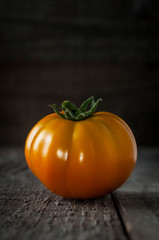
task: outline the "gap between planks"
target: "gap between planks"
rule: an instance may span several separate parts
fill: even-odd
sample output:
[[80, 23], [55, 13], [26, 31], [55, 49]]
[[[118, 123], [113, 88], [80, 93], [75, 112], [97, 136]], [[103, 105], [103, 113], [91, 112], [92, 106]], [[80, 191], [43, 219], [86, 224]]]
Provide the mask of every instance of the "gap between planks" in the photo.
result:
[[124, 219], [123, 219], [119, 209], [118, 206], [117, 200], [113, 193], [109, 194], [111, 195], [111, 198], [114, 205], [114, 207], [116, 211], [117, 215], [122, 227], [123, 231], [123, 232], [125, 236], [128, 240], [132, 240], [131, 236], [129, 234], [125, 224]]

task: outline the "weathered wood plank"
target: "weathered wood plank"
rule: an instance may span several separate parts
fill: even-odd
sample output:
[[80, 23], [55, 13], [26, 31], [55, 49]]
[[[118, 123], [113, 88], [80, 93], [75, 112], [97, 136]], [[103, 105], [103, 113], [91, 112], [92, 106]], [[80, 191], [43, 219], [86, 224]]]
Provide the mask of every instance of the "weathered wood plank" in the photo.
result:
[[138, 160], [136, 168], [132, 175], [126, 183], [119, 189], [115, 191], [112, 195], [116, 206], [119, 210], [119, 214], [124, 224], [126, 230], [129, 235], [131, 240], [142, 240], [140, 239], [148, 240], [152, 239], [157, 240], [159, 239], [159, 233], [158, 229], [159, 225], [159, 151], [155, 149], [151, 149], [147, 150], [142, 148], [139, 152]]
[[50, 192], [35, 178], [26, 165], [24, 157], [23, 150], [7, 149], [0, 149], [0, 222], [1, 240], [9, 240], [14, 239], [18, 240], [33, 239], [37, 240], [65, 239], [69, 240], [74, 239], [84, 240], [89, 239], [100, 240], [104, 239], [113, 240], [126, 240], [126, 237], [110, 196], [110, 194], [102, 198], [88, 201], [83, 201], [67, 200], [57, 196]]
[[155, 149], [143, 149], [139, 150], [138, 163], [132, 175], [126, 183], [112, 194], [113, 203], [109, 195], [99, 199], [88, 201], [79, 201], [67, 200], [50, 193], [31, 173], [25, 163], [23, 151], [19, 149], [14, 149], [4, 148], [0, 150], [0, 213], [1, 239], [53, 239], [106, 239], [129, 239], [133, 240], [144, 239], [148, 240], [150, 239], [157, 240], [159, 236], [158, 232], [159, 214], [159, 176], [158, 172], [159, 158], [159, 150]]

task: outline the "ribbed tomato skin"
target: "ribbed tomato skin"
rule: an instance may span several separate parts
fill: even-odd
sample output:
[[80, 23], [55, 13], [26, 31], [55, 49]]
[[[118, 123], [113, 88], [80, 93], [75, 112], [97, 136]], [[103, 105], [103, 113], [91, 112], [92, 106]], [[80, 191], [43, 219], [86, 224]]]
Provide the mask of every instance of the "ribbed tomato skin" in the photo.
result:
[[137, 158], [137, 145], [133, 133], [125, 122], [120, 118], [114, 114], [106, 112], [97, 112], [87, 119], [80, 121], [75, 121], [63, 119], [55, 113], [49, 115], [40, 120], [31, 130], [27, 137], [25, 145], [25, 155], [28, 166], [40, 181], [50, 190], [56, 194], [67, 198], [82, 199], [86, 199], [99, 197], [111, 192], [121, 186], [129, 176], [134, 168]]

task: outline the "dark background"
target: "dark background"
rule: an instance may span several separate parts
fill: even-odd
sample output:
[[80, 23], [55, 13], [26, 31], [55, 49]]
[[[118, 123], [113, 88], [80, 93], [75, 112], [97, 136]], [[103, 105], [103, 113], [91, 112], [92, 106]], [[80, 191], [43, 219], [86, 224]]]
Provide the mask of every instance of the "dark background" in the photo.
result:
[[99, 106], [98, 110], [110, 111], [122, 117], [132, 129], [136, 138], [138, 145], [158, 145], [159, 115], [158, 111], [159, 93], [159, 0], [129, 0], [125, 1], [117, 0], [44, 0], [0, 0], [0, 145], [23, 145], [28, 132], [35, 123], [47, 114], [53, 112], [47, 105], [55, 102], [59, 104], [65, 99], [69, 99], [78, 105], [89, 96], [102, 97], [103, 101]]

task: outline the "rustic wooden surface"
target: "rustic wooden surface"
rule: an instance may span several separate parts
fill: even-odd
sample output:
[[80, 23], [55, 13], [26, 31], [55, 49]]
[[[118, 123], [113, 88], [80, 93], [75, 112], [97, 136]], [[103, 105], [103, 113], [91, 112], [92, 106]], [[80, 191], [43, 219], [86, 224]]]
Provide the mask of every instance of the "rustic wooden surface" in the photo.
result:
[[98, 199], [81, 201], [69, 200], [59, 197], [48, 191], [33, 175], [26, 165], [23, 150], [19, 148], [0, 148], [0, 232], [1, 240], [9, 240], [14, 239], [18, 240], [29, 239], [62, 239], [66, 240], [75, 239], [84, 240], [88, 239], [127, 240], [159, 240], [159, 234], [158, 230], [159, 222], [159, 149], [155, 148], [143, 148], [139, 149], [138, 160], [135, 170], [127, 182], [121, 187], [113, 193]]

